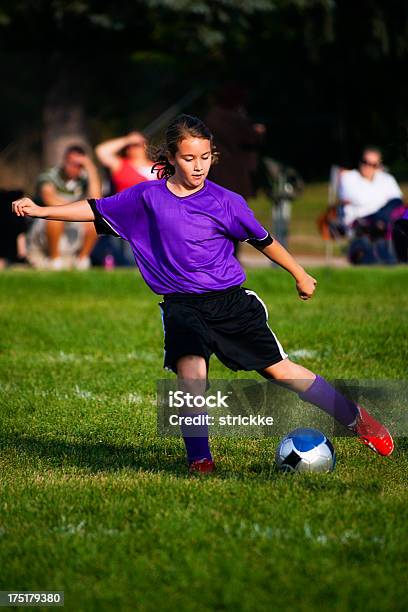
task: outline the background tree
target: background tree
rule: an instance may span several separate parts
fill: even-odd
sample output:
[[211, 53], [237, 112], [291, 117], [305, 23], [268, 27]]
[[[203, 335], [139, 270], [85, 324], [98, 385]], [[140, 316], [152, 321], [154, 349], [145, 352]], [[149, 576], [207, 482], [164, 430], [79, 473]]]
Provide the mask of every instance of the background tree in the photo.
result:
[[384, 147], [387, 161], [403, 172], [406, 166], [408, 88], [405, 77], [408, 66], [408, 6], [404, 1], [362, 0], [357, 4], [339, 0], [218, 0], [194, 2], [187, 0], [150, 0], [112, 3], [105, 0], [75, 0], [70, 2], [38, 0], [3, 0], [0, 16], [0, 75], [2, 86], [0, 122], [0, 157], [11, 162], [14, 173], [17, 158], [25, 172], [19, 179], [29, 183], [44, 152], [47, 163], [53, 160], [68, 136], [93, 142], [132, 129], [145, 127], [174, 102], [192, 92], [198, 92], [187, 108], [192, 112], [204, 113], [213, 100], [218, 85], [228, 79], [239, 80], [249, 93], [249, 109], [254, 119], [268, 124], [268, 135], [265, 144], [268, 153], [294, 165], [308, 178], [325, 177], [332, 162], [352, 164], [363, 144], [372, 142]]

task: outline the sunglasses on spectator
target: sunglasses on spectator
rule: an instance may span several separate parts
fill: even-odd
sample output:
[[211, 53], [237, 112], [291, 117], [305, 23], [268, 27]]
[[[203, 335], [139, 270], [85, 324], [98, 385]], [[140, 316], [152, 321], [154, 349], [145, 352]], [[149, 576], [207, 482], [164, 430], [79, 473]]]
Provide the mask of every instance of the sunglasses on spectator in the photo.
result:
[[380, 165], [380, 163], [374, 163], [370, 162], [365, 159], [361, 159], [360, 163], [363, 165], [365, 165], [372, 168], [378, 168]]

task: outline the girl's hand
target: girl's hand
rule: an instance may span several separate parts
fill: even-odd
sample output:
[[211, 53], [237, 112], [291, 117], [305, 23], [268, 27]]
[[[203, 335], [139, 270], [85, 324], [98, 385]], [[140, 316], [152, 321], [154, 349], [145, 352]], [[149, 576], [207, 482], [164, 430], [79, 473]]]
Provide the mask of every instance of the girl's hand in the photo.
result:
[[21, 199], [12, 202], [12, 211], [18, 216], [43, 217], [46, 215], [45, 207], [41, 207], [35, 204], [29, 197], [24, 197]]
[[299, 296], [303, 300], [307, 300], [311, 298], [315, 290], [317, 284], [317, 280], [305, 272], [303, 276], [296, 281], [296, 286]]

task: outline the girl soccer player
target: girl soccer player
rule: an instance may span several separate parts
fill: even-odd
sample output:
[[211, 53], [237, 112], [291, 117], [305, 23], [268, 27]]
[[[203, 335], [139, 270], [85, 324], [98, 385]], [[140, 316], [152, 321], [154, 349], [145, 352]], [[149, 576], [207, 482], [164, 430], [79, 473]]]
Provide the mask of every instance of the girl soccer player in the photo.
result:
[[[154, 167], [158, 174], [158, 180], [142, 183], [108, 198], [85, 200], [62, 206], [37, 207], [28, 197], [13, 202], [13, 210], [18, 215], [70, 221], [94, 221], [98, 233], [109, 233], [129, 241], [141, 274], [148, 285], [155, 293], [164, 296], [160, 305], [163, 320], [165, 353], [164, 366], [177, 374], [179, 387], [195, 394], [203, 393], [206, 388], [210, 355], [214, 352], [224, 365], [233, 370], [257, 371], [262, 376], [282, 382], [298, 394], [300, 398], [321, 408], [357, 435], [362, 442], [381, 455], [390, 455], [393, 449], [393, 441], [387, 429], [370, 416], [363, 408], [343, 396], [321, 377], [301, 366], [290, 361], [274, 333], [268, 326], [266, 307], [255, 292], [241, 286], [246, 277], [234, 254], [234, 241], [246, 241], [293, 275], [299, 297], [303, 300], [311, 299], [317, 283], [269, 233], [257, 220], [242, 197], [206, 179], [216, 154], [212, 135], [201, 120], [187, 115], [181, 115], [167, 128], [165, 145]], [[215, 468], [208, 441], [208, 428], [181, 425], [191, 472], [212, 472]]]

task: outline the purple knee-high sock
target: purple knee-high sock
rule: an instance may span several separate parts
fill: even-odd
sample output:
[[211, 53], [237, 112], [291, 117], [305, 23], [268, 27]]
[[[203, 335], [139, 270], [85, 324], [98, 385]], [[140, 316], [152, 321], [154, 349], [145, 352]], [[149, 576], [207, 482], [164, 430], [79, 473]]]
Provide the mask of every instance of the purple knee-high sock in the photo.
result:
[[[196, 460], [206, 458], [212, 461], [212, 457], [209, 446], [208, 433], [208, 426], [203, 420], [201, 424], [187, 424], [182, 420], [180, 427], [183, 437], [187, 453], [188, 462], [191, 463]], [[201, 417], [201, 419], [207, 415], [207, 413], [183, 414], [182, 417]]]
[[324, 379], [316, 374], [316, 378], [307, 390], [298, 394], [300, 398], [304, 401], [311, 403], [320, 408], [329, 414], [339, 422], [347, 427], [353, 425], [359, 412], [356, 403], [346, 398], [340, 393]]

